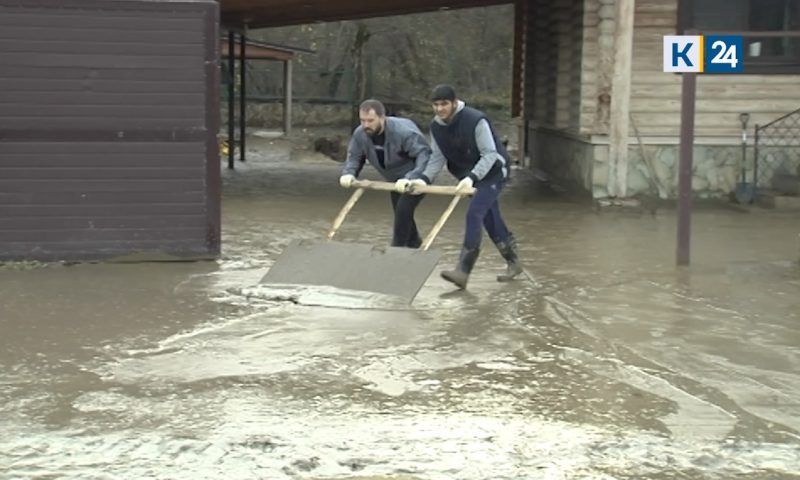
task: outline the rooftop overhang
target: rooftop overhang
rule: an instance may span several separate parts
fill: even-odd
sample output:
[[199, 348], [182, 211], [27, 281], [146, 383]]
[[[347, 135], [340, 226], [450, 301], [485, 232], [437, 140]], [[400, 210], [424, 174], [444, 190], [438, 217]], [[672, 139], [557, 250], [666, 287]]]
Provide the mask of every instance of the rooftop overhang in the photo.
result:
[[514, 3], [512, 0], [335, 0], [220, 0], [221, 22], [224, 27], [235, 29], [246, 28], [250, 29], [334, 21], [428, 12], [440, 10], [477, 7]]
[[[293, 59], [297, 53], [315, 53], [311, 50], [297, 47], [281, 46], [273, 44], [268, 44], [251, 40], [247, 40], [245, 44], [245, 58], [255, 60], [269, 60], [288, 61]], [[229, 48], [228, 39], [224, 38], [220, 42], [220, 50], [222, 58], [228, 58]], [[241, 40], [238, 38], [234, 38], [234, 58], [240, 58], [241, 50]]]

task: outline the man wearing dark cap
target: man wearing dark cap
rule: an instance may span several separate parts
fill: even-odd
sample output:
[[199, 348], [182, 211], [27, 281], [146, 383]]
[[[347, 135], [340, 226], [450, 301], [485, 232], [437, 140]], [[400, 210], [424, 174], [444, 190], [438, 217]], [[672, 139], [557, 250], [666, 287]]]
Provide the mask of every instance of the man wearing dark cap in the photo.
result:
[[461, 254], [455, 269], [441, 272], [442, 277], [462, 289], [466, 288], [468, 279], [478, 257], [483, 226], [507, 263], [506, 272], [497, 276], [497, 280], [503, 282], [512, 280], [523, 271], [518, 258], [516, 243], [503, 220], [499, 208], [498, 197], [509, 175], [509, 156], [504, 146], [499, 140], [489, 120], [483, 112], [467, 106], [457, 98], [454, 88], [449, 85], [439, 85], [434, 88], [431, 98], [436, 116], [431, 124], [431, 165], [442, 165], [446, 162], [448, 170], [459, 180], [457, 191], [475, 187], [476, 191], [470, 201], [466, 216], [466, 225]]
[[387, 181], [395, 183], [395, 191], [391, 192], [391, 201], [394, 213], [394, 222], [392, 246], [418, 248], [422, 243], [414, 218], [414, 212], [424, 195], [413, 194], [413, 190], [416, 186], [429, 184], [442, 166], [430, 165], [430, 148], [425, 137], [413, 121], [403, 118], [385, 115], [385, 107], [380, 101], [373, 99], [363, 101], [359, 108], [360, 125], [353, 132], [348, 148], [347, 157], [340, 179], [340, 185], [345, 188], [349, 188], [361, 171], [367, 160]]

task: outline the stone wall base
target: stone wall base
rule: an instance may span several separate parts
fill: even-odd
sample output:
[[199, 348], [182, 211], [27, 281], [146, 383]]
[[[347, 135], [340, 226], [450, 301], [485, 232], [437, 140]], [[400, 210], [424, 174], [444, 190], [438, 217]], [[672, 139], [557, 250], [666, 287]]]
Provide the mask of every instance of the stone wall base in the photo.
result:
[[[541, 127], [532, 127], [529, 132], [529, 146], [532, 167], [543, 170], [549, 177], [565, 185], [583, 190], [595, 198], [608, 198], [609, 163], [607, 143], [591, 143], [590, 138]], [[675, 144], [655, 144], [645, 145], [631, 144], [628, 151], [627, 197], [641, 196], [668, 199], [677, 198], [678, 158], [679, 145]], [[697, 198], [725, 198], [735, 191], [736, 184], [741, 178], [742, 152], [740, 145], [695, 145], [694, 152], [692, 190]], [[753, 147], [748, 147], [745, 165], [745, 177], [749, 183], [753, 181]]]

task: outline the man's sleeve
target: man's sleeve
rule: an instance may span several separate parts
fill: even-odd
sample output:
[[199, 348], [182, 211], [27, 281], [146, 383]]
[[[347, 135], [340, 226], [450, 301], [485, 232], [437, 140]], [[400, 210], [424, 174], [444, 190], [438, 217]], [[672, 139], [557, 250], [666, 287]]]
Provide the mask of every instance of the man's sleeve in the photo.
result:
[[471, 171], [469, 175], [475, 181], [483, 179], [494, 165], [496, 161], [505, 162], [505, 159], [499, 154], [490, 128], [486, 119], [481, 119], [475, 127], [475, 133], [476, 143], [480, 154], [480, 158]]
[[348, 143], [347, 157], [342, 171], [342, 175], [350, 174], [351, 175], [358, 176], [364, 165], [366, 156], [364, 149], [360, 142], [356, 138], [355, 132]]
[[430, 147], [431, 151], [429, 159], [421, 177], [429, 184], [431, 184], [439, 174], [445, 165], [446, 160], [437, 143], [431, 134], [430, 141]]
[[431, 150], [425, 138], [420, 131], [415, 129], [409, 131], [407, 135], [404, 135], [402, 149], [415, 159], [415, 168], [411, 171], [404, 177], [411, 179], [421, 178], [430, 184], [433, 179], [426, 174], [431, 154]]

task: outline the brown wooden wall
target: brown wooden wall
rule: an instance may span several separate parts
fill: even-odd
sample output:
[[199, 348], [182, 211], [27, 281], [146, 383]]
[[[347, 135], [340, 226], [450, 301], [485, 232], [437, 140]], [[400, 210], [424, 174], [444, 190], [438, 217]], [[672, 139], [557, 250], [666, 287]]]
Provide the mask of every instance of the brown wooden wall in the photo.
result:
[[[642, 135], [677, 136], [679, 132], [680, 118], [680, 75], [662, 73], [662, 56], [660, 51], [663, 35], [676, 35], [678, 0], [636, 0], [631, 103], [631, 113], [638, 122]], [[698, 75], [696, 109], [696, 136], [723, 138], [739, 141], [741, 126], [738, 113], [747, 112], [751, 114], [750, 130], [755, 123], [764, 124], [800, 107], [800, 75], [705, 75]]]
[[81, 0], [0, 0], [0, 217], [0, 259], [100, 259], [136, 254], [187, 257], [213, 257], [220, 252], [220, 188], [218, 148], [218, 6], [214, 0], [177, 2]]
[[[639, 132], [646, 142], [678, 141], [680, 120], [681, 76], [662, 72], [662, 51], [663, 35], [677, 35], [678, 13], [678, 0], [636, 0], [635, 6], [630, 113]], [[697, 77], [695, 136], [698, 142], [729, 143], [739, 142], [740, 131], [739, 112], [751, 113], [750, 131], [756, 123], [763, 124], [800, 107], [800, 75], [716, 75], [704, 74]], [[584, 57], [581, 132], [586, 134], [606, 135], [608, 131], [610, 91], [613, 66], [614, 0], [585, 0]], [[630, 133], [634, 135], [633, 124]]]
[[538, 125], [574, 131], [578, 130], [580, 119], [580, 103], [583, 38], [583, 0], [527, 0], [527, 24], [524, 69], [524, 106], [526, 118], [533, 121]]

